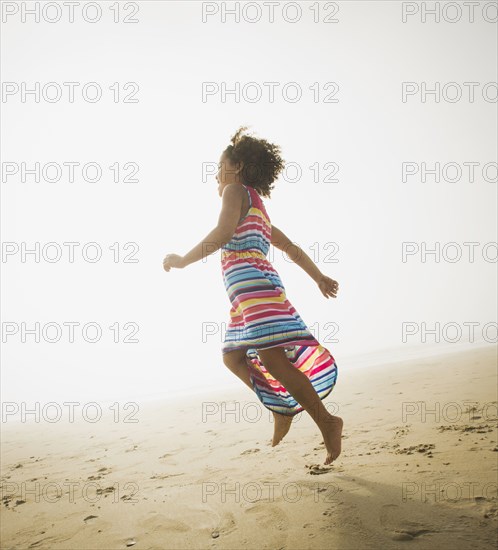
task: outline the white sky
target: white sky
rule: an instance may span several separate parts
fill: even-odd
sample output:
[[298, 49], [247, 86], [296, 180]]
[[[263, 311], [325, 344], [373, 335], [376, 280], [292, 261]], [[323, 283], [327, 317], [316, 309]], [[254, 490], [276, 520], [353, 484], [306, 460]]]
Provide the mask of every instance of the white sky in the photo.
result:
[[[215, 226], [221, 204], [214, 175], [202, 180], [202, 163], [215, 162], [240, 124], [250, 125], [257, 135], [281, 145], [284, 159], [303, 166], [300, 182], [278, 180], [271, 199], [264, 199], [271, 220], [309, 253], [319, 250], [319, 268], [340, 283], [339, 298], [326, 300], [309, 277], [274, 249], [274, 261], [291, 301], [309, 327], [318, 327], [317, 338], [334, 353], [340, 371], [345, 372], [356, 354], [432, 349], [433, 337], [423, 344], [419, 333], [402, 342], [401, 323], [436, 324], [477, 322], [475, 341], [483, 343], [482, 327], [497, 320], [496, 262], [482, 260], [483, 245], [497, 240], [496, 171], [487, 172], [493, 183], [482, 179], [482, 166], [497, 159], [497, 102], [485, 102], [481, 95], [483, 84], [497, 81], [497, 30], [476, 11], [475, 23], [421, 22], [418, 15], [402, 24], [400, 2], [339, 2], [338, 24], [314, 23], [309, 3], [301, 2], [304, 17], [297, 23], [286, 23], [277, 8], [275, 23], [221, 22], [219, 14], [202, 23], [202, 2], [139, 2], [138, 24], [113, 24], [109, 3], [101, 2], [103, 17], [97, 24], [85, 23], [77, 10], [74, 23], [23, 22], [17, 13], [1, 25], [1, 81], [18, 83], [79, 82], [74, 103], [21, 100], [19, 94], [3, 98], [1, 133], [2, 163], [98, 162], [105, 171], [99, 183], [84, 182], [77, 170], [75, 182], [21, 182], [18, 174], [2, 181], [1, 230], [3, 243], [99, 243], [103, 250], [102, 261], [88, 264], [77, 251], [75, 262], [36, 263], [31, 256], [22, 264], [19, 253], [2, 259], [2, 323], [11, 323], [98, 323], [104, 328], [101, 342], [89, 344], [76, 329], [75, 343], [68, 343], [67, 332], [56, 345], [10, 335], [2, 345], [2, 400], [103, 399], [183, 391], [239, 383], [221, 364], [221, 335], [230, 307], [221, 276], [219, 252], [181, 271], [163, 272], [162, 259], [168, 253], [185, 254]], [[426, 82], [430, 89], [437, 82], [477, 83], [475, 102], [420, 101], [420, 94], [401, 102], [401, 82]], [[219, 94], [202, 101], [202, 82], [257, 83], [278, 82], [276, 101], [220, 101]], [[479, 163], [473, 183], [464, 173], [460, 182], [421, 182], [419, 175], [402, 182], [401, 163]], [[465, 255], [459, 262], [420, 262], [420, 254], [401, 262], [401, 242], [459, 243]], [[139, 164], [138, 183], [114, 183], [107, 167], [116, 162]], [[137, 82], [139, 103], [113, 103], [109, 85]], [[139, 343], [113, 343], [110, 324], [137, 323]], [[137, 263], [113, 263], [111, 244], [138, 243]], [[309, 87], [318, 82], [323, 94], [326, 82], [339, 83], [338, 103], [314, 102]], [[86, 103], [78, 91], [86, 82], [98, 82], [105, 91], [102, 101]], [[304, 96], [297, 104], [283, 100], [280, 91], [287, 82], [298, 82]], [[327, 161], [340, 165], [336, 183], [323, 182]], [[329, 242], [338, 244], [337, 263], [323, 263]], [[202, 324], [211, 323], [218, 332], [203, 342]], [[469, 262], [465, 242], [477, 242], [475, 262]], [[311, 164], [322, 166], [321, 182], [314, 182]], [[338, 324], [337, 342], [329, 342], [332, 330], [327, 323]], [[496, 330], [489, 329], [488, 340], [496, 337]], [[491, 246], [487, 252], [492, 259], [497, 250]]]

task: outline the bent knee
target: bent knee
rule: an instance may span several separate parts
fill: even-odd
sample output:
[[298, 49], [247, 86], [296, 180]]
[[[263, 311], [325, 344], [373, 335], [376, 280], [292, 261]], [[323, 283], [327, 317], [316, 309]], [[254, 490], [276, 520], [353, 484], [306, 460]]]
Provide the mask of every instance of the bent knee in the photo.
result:
[[283, 362], [287, 362], [288, 360], [284, 347], [278, 346], [264, 349], [257, 349], [258, 354], [264, 363], [266, 361], [276, 363]]
[[258, 349], [258, 354], [265, 368], [272, 376], [276, 377], [289, 368], [291, 365], [283, 347], [276, 346], [278, 347], [263, 349]]
[[241, 364], [246, 364], [246, 358], [245, 360], [246, 355], [245, 350], [236, 350], [223, 354], [223, 361], [225, 366], [231, 370], [239, 368]]

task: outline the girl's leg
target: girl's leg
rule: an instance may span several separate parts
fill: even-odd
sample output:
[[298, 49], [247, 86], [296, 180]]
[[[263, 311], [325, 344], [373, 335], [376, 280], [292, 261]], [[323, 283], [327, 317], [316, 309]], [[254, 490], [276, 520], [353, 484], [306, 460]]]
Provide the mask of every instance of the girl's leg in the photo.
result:
[[340, 417], [334, 416], [328, 412], [307, 376], [296, 368], [289, 360], [283, 347], [275, 347], [266, 349], [257, 350], [260, 357], [265, 367], [271, 375], [282, 383], [288, 391], [311, 416], [323, 435], [326, 448], [328, 453], [324, 464], [329, 464], [339, 456], [341, 451], [341, 438], [343, 421]]
[[[237, 376], [253, 391], [254, 391], [250, 378], [248, 363], [247, 362], [245, 350], [234, 350], [223, 355], [224, 364]], [[277, 412], [272, 411], [275, 424], [274, 425], [274, 432], [272, 440], [272, 446], [277, 445], [289, 431], [292, 421], [292, 417], [276, 413]]]
[[246, 362], [246, 354], [245, 350], [234, 350], [223, 355], [223, 360], [225, 365], [237, 376], [253, 391], [253, 387], [251, 382], [247, 363]]

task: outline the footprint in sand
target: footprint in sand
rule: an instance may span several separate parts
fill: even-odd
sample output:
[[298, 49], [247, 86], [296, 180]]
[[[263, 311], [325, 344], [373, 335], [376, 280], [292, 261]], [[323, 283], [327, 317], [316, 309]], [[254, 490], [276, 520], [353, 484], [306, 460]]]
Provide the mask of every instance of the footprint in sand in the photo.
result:
[[98, 470], [97, 474], [93, 475], [87, 477], [87, 480], [94, 481], [95, 481], [99, 480], [103, 478], [103, 476], [107, 475], [110, 473], [110, 469], [106, 467], [103, 467]]
[[56, 543], [60, 543], [60, 538], [56, 537], [49, 536], [39, 540], [35, 541], [29, 545], [29, 549], [33, 548], [36, 549], [42, 544], [44, 545], [43, 548], [53, 548]]
[[176, 450], [178, 451], [168, 452], [163, 454], [162, 456], [158, 457], [161, 460], [167, 460], [168, 467], [169, 466], [177, 466], [178, 464], [178, 457], [177, 455], [180, 450]]
[[144, 520], [141, 524], [142, 527], [147, 530], [166, 533], [169, 531], [180, 533], [184, 533], [191, 532], [192, 528], [188, 523], [167, 517], [167, 516], [159, 514], [155, 514], [155, 515]]
[[104, 499], [108, 494], [113, 493], [114, 493], [115, 489], [115, 487], [110, 486], [102, 489], [103, 488], [99, 488], [96, 490], [96, 494], [99, 495], [104, 495]]
[[480, 511], [482, 515], [486, 519], [498, 519], [498, 497], [492, 497], [490, 498], [482, 496], [475, 496], [474, 501], [476, 506]]
[[496, 410], [496, 401], [486, 404], [486, 414], [484, 411], [484, 404], [482, 407], [470, 406], [467, 407], [464, 412], [470, 416], [471, 413], [472, 415], [470, 418], [471, 420], [480, 419], [482, 418], [481, 414], [484, 414], [489, 417], [487, 413], [488, 406], [491, 404], [494, 404]]
[[389, 504], [382, 506], [379, 520], [382, 527], [387, 531], [391, 531], [391, 539], [397, 541], [405, 541], [412, 540], [420, 536], [433, 532], [435, 530], [427, 528], [427, 526], [412, 519], [406, 519], [405, 514], [410, 514], [410, 512], [401, 510], [399, 505]]
[[245, 455], [256, 453], [260, 451], [260, 449], [258, 448], [254, 448], [252, 449], [248, 449], [242, 452], [240, 456]]
[[411, 424], [408, 424], [404, 426], [396, 426], [393, 428], [394, 432], [393, 437], [394, 439], [398, 439], [403, 437], [407, 435], [410, 431]]
[[277, 537], [281, 538], [284, 532], [288, 529], [289, 521], [287, 514], [273, 501], [272, 503], [264, 502], [255, 504], [247, 508], [245, 513], [247, 517], [253, 516], [256, 522], [255, 527], [257, 529], [268, 529], [269, 533], [278, 531]]
[[310, 471], [306, 472], [312, 475], [319, 475], [327, 473], [333, 470], [333, 468], [329, 466], [325, 466], [318, 464], [312, 464], [308, 465], [304, 465]]
[[222, 514], [217, 524], [213, 530], [211, 534], [212, 538], [216, 538], [222, 535], [226, 535], [232, 532], [237, 529], [237, 525], [235, 520], [235, 516], [231, 512], [227, 512]]
[[[22, 504], [26, 504], [26, 501], [24, 500], [17, 499], [14, 503], [13, 509], [14, 508], [16, 508]], [[5, 497], [2, 499], [4, 504], [8, 507], [10, 503], [11, 500], [13, 500], [12, 497]]]
[[442, 425], [438, 427], [438, 432], [451, 431], [455, 431], [466, 434], [473, 433], [485, 433], [492, 432], [497, 428], [489, 424], [466, 425], [456, 425], [452, 424], [450, 425]]
[[420, 444], [417, 445], [395, 450], [395, 454], [405, 454], [410, 455], [415, 453], [419, 453], [431, 458], [433, 457], [431, 450], [435, 448], [435, 444]]
[[183, 473], [180, 473], [176, 474], [167, 474], [163, 475], [155, 474], [148, 479], [166, 479], [171, 477], [175, 477], [179, 476], [184, 475]]

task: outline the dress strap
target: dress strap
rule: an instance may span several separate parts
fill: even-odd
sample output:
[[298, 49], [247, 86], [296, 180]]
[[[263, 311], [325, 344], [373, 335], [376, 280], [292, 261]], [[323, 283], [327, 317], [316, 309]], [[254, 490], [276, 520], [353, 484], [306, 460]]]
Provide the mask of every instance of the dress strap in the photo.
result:
[[246, 213], [239, 221], [240, 224], [246, 218], [247, 218], [252, 207], [252, 198], [249, 186], [242, 184], [242, 185], [246, 190], [248, 194], [249, 200], [249, 206]]
[[252, 206], [252, 198], [250, 190], [249, 192], [249, 187], [243, 184], [242, 184], [246, 189], [247, 193], [248, 191], [249, 201], [249, 210]]

